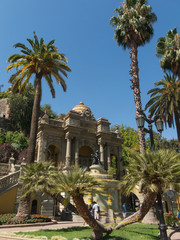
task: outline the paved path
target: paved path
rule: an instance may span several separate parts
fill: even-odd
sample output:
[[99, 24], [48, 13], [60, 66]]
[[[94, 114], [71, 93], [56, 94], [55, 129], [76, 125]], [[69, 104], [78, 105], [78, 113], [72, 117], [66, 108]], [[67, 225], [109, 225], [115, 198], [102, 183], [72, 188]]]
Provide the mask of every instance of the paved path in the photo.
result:
[[[8, 233], [10, 234], [14, 232], [24, 231], [23, 232], [29, 231], [33, 231], [49, 229], [59, 229], [73, 227], [79, 226], [83, 226], [83, 222], [76, 222], [66, 221], [62, 221], [55, 224], [46, 225], [30, 226], [26, 226], [24, 225], [20, 227], [21, 226], [16, 227], [18, 226], [12, 227], [14, 226], [8, 227], [4, 227], [0, 226], [0, 240], [30, 240], [28, 237], [28, 239], [24, 238], [16, 237], [12, 236], [8, 236]], [[169, 230], [169, 236], [171, 240], [180, 240], [180, 228], [179, 228], [175, 230]], [[6, 233], [7, 234], [5, 237], [4, 233]], [[32, 239], [31, 240], [36, 240], [34, 239], [30, 238]], [[36, 239], [37, 240], [37, 237]]]
[[169, 236], [171, 240], [180, 240], [180, 228], [177, 228], [179, 229], [169, 231]]
[[[62, 221], [55, 224], [46, 225], [26, 226], [24, 225], [20, 227], [21, 226], [9, 227], [9, 226], [5, 228], [0, 226], [0, 240], [30, 240], [29, 238], [23, 238], [11, 236], [8, 236], [8, 233], [11, 234], [14, 232], [18, 232], [20, 231], [24, 232], [29, 231], [33, 231], [49, 229], [61, 229], [66, 228], [79, 226], [83, 226], [83, 222], [76, 222], [66, 221]], [[37, 237], [36, 239], [32, 239], [31, 237], [31, 240], [37, 240]], [[6, 236], [4, 235], [5, 233], [6, 235]]]

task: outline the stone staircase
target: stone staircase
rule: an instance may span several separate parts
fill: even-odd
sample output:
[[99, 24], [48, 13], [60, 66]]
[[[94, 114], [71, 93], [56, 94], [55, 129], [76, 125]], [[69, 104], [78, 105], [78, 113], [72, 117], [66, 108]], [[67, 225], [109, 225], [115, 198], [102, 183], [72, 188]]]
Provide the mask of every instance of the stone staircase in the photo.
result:
[[0, 178], [0, 194], [2, 194], [7, 191], [11, 189], [13, 187], [17, 185], [18, 185], [18, 181], [20, 174], [20, 170], [19, 170], [17, 171], [16, 171]]

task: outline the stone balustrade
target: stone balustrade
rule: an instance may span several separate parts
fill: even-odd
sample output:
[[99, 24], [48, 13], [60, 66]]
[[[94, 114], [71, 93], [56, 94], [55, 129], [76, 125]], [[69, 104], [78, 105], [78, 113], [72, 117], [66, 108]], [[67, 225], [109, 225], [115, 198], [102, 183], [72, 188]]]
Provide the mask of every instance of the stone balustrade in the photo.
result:
[[8, 174], [10, 175], [5, 176], [0, 179], [0, 193], [1, 193], [5, 190], [14, 185], [18, 183], [18, 181], [20, 174], [20, 170], [17, 171], [13, 173]]

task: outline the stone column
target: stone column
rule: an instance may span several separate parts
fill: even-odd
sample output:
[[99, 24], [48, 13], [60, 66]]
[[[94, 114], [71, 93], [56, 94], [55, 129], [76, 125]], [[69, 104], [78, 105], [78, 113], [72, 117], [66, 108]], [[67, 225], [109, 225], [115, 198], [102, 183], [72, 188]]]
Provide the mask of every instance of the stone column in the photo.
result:
[[76, 166], [79, 165], [79, 140], [80, 139], [76, 138], [75, 143], [75, 164]]
[[100, 139], [99, 143], [100, 149], [100, 161], [103, 167], [104, 167], [104, 149], [102, 141]]
[[107, 160], [108, 170], [111, 166], [111, 162], [110, 151], [110, 147], [111, 146], [107, 145]]
[[67, 141], [66, 148], [66, 160], [65, 167], [67, 170], [70, 166], [71, 162], [71, 138], [69, 133], [66, 133], [66, 137], [65, 137]]
[[107, 217], [106, 222], [109, 223], [114, 223], [114, 213], [112, 207], [112, 193], [109, 189], [108, 193], [107, 206], [108, 204]]
[[38, 141], [37, 146], [38, 144], [37, 155], [37, 162], [41, 161], [40, 160], [40, 148], [41, 150], [40, 145], [40, 141]]
[[118, 191], [118, 203], [119, 207], [118, 205], [119, 210], [120, 212], [122, 207], [121, 198], [121, 191]]
[[88, 205], [91, 205], [92, 201], [92, 193], [89, 193], [88, 196]]
[[47, 144], [47, 140], [48, 136], [42, 132], [41, 132], [39, 137], [38, 144], [38, 149], [37, 158], [37, 162], [41, 161], [45, 161], [46, 159]]

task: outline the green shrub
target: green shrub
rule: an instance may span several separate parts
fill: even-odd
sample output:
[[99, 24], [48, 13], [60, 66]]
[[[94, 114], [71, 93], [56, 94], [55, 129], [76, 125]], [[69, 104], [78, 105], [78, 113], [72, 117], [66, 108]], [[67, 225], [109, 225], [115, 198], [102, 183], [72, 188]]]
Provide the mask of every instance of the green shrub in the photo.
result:
[[9, 94], [9, 92], [5, 91], [7, 92], [0, 92], [0, 99], [5, 98], [7, 98]]
[[0, 225], [5, 224], [23, 224], [30, 223], [47, 222], [51, 222], [51, 218], [48, 217], [43, 215], [31, 215], [31, 218], [30, 219], [26, 219], [22, 218], [21, 220], [14, 220], [14, 218], [16, 214], [12, 214], [8, 213], [10, 214], [0, 214]]
[[178, 219], [177, 219], [175, 214], [173, 212], [172, 214], [164, 213], [164, 216], [165, 222], [167, 226], [176, 226], [174, 225], [178, 224]]

